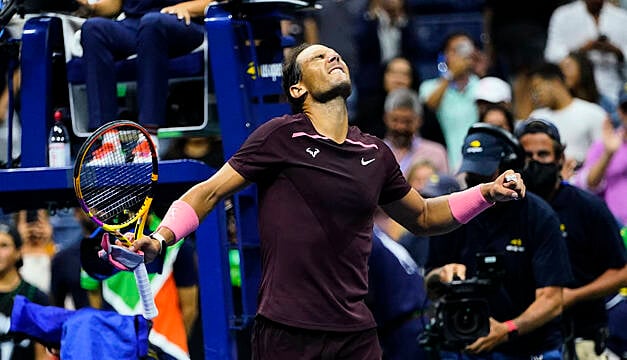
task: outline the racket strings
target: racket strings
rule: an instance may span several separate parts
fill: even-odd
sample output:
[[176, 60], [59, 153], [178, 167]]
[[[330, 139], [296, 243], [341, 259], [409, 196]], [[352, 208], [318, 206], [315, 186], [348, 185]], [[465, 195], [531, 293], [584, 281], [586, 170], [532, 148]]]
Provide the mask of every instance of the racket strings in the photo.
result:
[[153, 181], [152, 177], [153, 173], [152, 155], [146, 138], [143, 133], [135, 129], [125, 130], [111, 129], [95, 140], [87, 151], [81, 167], [80, 186], [83, 199], [94, 215], [105, 223], [122, 223], [133, 218], [143, 205], [146, 197], [151, 195]]

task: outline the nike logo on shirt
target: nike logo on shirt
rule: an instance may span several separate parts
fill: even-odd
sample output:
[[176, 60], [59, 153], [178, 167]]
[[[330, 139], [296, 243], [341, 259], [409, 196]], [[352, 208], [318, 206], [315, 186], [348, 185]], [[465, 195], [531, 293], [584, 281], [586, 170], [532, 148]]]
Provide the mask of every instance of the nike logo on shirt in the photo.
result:
[[361, 165], [366, 166], [373, 162], [374, 160], [375, 162], [375, 158], [369, 160], [365, 160], [362, 156], [361, 161]]

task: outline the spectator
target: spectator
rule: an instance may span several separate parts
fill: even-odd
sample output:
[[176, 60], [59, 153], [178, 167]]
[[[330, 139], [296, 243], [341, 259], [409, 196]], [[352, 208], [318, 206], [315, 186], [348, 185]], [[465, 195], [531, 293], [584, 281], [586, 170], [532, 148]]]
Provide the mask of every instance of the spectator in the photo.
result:
[[381, 85], [376, 91], [362, 94], [357, 103], [357, 115], [354, 123], [363, 131], [381, 138], [385, 135], [385, 125], [383, 121], [384, 107], [386, 96], [391, 92], [398, 89], [417, 89], [418, 83], [413, 66], [407, 58], [401, 57], [396, 57], [385, 64], [382, 78]]
[[14, 214], [15, 223], [23, 241], [22, 250], [21, 249], [23, 265], [20, 269], [20, 274], [25, 280], [34, 285], [46, 294], [50, 295], [51, 271], [51, 260], [56, 251], [53, 236], [53, 230], [50, 222], [48, 210], [43, 209], [35, 210], [22, 210]]
[[511, 86], [505, 81], [499, 78], [488, 76], [480, 79], [475, 90], [475, 102], [476, 102], [480, 118], [488, 106], [493, 105], [499, 105], [503, 106], [511, 111], [512, 105], [512, 95]]
[[557, 64], [572, 51], [582, 51], [586, 53], [594, 65], [594, 74], [597, 86], [600, 92], [607, 97], [615, 104], [617, 103], [617, 96], [624, 81], [625, 61], [625, 54], [627, 50], [627, 37], [625, 27], [627, 20], [627, 10], [617, 7], [609, 1], [601, 0], [577, 0], [558, 7], [553, 13], [550, 20], [548, 38], [545, 53], [546, 60]]
[[599, 93], [595, 80], [593, 66], [591, 62], [584, 52], [580, 51], [575, 51], [568, 54], [559, 64], [561, 70], [564, 75], [565, 83], [569, 89], [573, 97], [582, 99], [599, 105], [608, 113], [612, 115], [612, 119], [617, 125], [620, 121], [616, 112], [617, 108], [615, 103], [611, 101], [608, 97]]
[[613, 213], [622, 225], [627, 225], [627, 205], [624, 200], [627, 193], [627, 82], [619, 98], [618, 114], [621, 120], [621, 126], [615, 130], [608, 120], [603, 126], [602, 138], [592, 145], [587, 155], [584, 165], [576, 179], [577, 184], [602, 196]]
[[[16, 295], [22, 295], [26, 297], [30, 300], [41, 305], [48, 305], [48, 296], [21, 277], [19, 270], [22, 264], [21, 253], [22, 239], [18, 231], [13, 225], [6, 223], [0, 223], [0, 315], [10, 318], [13, 300]], [[28, 340], [24, 340], [3, 333], [0, 337], [0, 351], [3, 359], [19, 360], [24, 359], [33, 359], [40, 360], [49, 358], [43, 345]]]
[[[355, 76], [355, 86], [357, 90], [357, 114], [356, 123], [361, 130], [381, 138], [384, 136], [384, 128], [380, 122], [381, 117], [375, 117], [381, 114], [382, 108], [371, 114], [367, 113], [372, 108], [368, 105], [381, 94], [381, 83], [386, 65], [393, 59], [399, 57], [406, 58], [414, 72], [418, 57], [416, 45], [418, 40], [414, 31], [413, 21], [407, 12], [406, 0], [370, 0], [368, 11], [359, 20], [355, 42], [359, 61], [358, 68], [359, 74], [368, 76]], [[379, 97], [381, 105], [385, 95]], [[387, 93], [390, 89], [382, 89]], [[417, 86], [416, 81], [413, 86]]]
[[402, 172], [407, 177], [408, 171], [414, 163], [422, 159], [429, 159], [435, 166], [438, 173], [448, 173], [449, 170], [446, 150], [441, 144], [425, 139], [420, 136], [419, 130], [422, 123], [422, 106], [419, 100], [418, 95], [415, 91], [408, 89], [399, 89], [390, 92], [386, 98], [384, 107], [385, 113], [383, 118], [386, 128], [384, 141], [390, 148], [400, 166]]
[[424, 81], [420, 86], [419, 92], [421, 101], [425, 103], [428, 108], [435, 113], [440, 124], [444, 135], [449, 162], [449, 167], [453, 172], [458, 168], [461, 158], [459, 152], [455, 149], [460, 149], [467, 129], [478, 120], [478, 113], [474, 95], [479, 78], [472, 71], [474, 62], [473, 55], [475, 48], [471, 36], [461, 32], [454, 32], [444, 40], [443, 51], [444, 61], [437, 66], [441, 71], [441, 77]]
[[[463, 279], [476, 273], [476, 256], [481, 253], [502, 254], [505, 273], [499, 288], [487, 297], [490, 311], [490, 333], [464, 348], [463, 359], [474, 355], [484, 358], [516, 359], [541, 357], [546, 360], [561, 359], [562, 338], [559, 319], [562, 308], [562, 288], [568, 284], [572, 278], [565, 242], [560, 231], [560, 223], [557, 215], [547, 203], [530, 192], [523, 200], [505, 204], [501, 204], [484, 212], [460, 228], [448, 234], [431, 237], [428, 264], [429, 273], [426, 278], [427, 286], [431, 296], [437, 295], [440, 284], [452, 281], [454, 274]], [[470, 186], [476, 185], [478, 181], [491, 179], [502, 169], [522, 167], [524, 156], [515, 137], [500, 128], [486, 124], [474, 124], [464, 141], [461, 171], [466, 172], [466, 183]]]
[[600, 138], [603, 122], [608, 115], [599, 105], [577, 98], [573, 98], [565, 83], [564, 78], [558, 65], [546, 63], [532, 70], [531, 74], [533, 94], [533, 98], [536, 108], [529, 117], [545, 119], [553, 123], [557, 127], [566, 146], [566, 162], [563, 168], [564, 179], [570, 179], [572, 174], [584, 161], [587, 151], [594, 141]]
[[[165, 124], [167, 89], [167, 61], [169, 57], [175, 57], [188, 53], [202, 44], [204, 40], [204, 30], [201, 19], [209, 0], [174, 1], [158, 0], [147, 2], [136, 0], [101, 0], [93, 3], [87, 0], [77, 0], [80, 4], [88, 7], [94, 17], [86, 20], [81, 29], [81, 42], [86, 71], [86, 81], [89, 115], [89, 129], [93, 130], [103, 124], [118, 119], [115, 71], [114, 62], [137, 53], [139, 122], [147, 126], [161, 126]], [[109, 19], [123, 12], [125, 16], [122, 20]]]
[[511, 133], [513, 132], [514, 128], [514, 120], [513, 115], [507, 108], [502, 105], [496, 104], [488, 105], [480, 117], [479, 121], [484, 123], [488, 123], [499, 127]]
[[605, 349], [608, 324], [604, 298], [615, 293], [622, 287], [627, 286], [627, 256], [618, 225], [614, 217], [602, 200], [589, 193], [562, 181], [559, 174], [564, 160], [564, 150], [558, 129], [548, 121], [537, 119], [529, 119], [518, 125], [515, 133], [527, 155], [527, 162], [522, 174], [529, 191], [536, 193], [548, 202], [558, 215], [561, 222], [561, 229], [566, 242], [575, 281], [563, 289], [564, 322], [567, 333], [566, 359], [577, 359], [590, 358], [585, 355], [586, 349], [595, 349], [597, 356], [601, 356]]

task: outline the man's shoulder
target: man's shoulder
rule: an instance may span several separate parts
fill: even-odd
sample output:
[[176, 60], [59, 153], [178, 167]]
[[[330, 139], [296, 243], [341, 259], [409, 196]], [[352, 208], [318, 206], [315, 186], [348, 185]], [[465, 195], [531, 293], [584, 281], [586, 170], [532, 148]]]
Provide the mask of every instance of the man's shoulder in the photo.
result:
[[589, 211], [594, 214], [597, 214], [599, 208], [606, 208], [605, 202], [601, 198], [594, 194], [588, 191], [568, 183], [562, 183], [560, 190], [561, 195], [566, 199], [569, 205], [568, 208], [580, 208], [575, 205], [580, 204], [582, 205], [581, 210]]
[[305, 128], [303, 122], [307, 119], [305, 115], [301, 113], [302, 114], [287, 114], [280, 116], [274, 117], [258, 126], [253, 132], [252, 138], [261, 139], [268, 139], [272, 135], [284, 131], [301, 131]]
[[523, 199], [522, 203], [526, 205], [531, 212], [538, 214], [539, 218], [547, 216], [555, 216], [557, 219], [557, 214], [550, 204], [540, 196], [533, 193], [534, 192], [527, 191]]
[[590, 113], [595, 115], [600, 118], [604, 119], [607, 115], [607, 112], [598, 104], [578, 98], [573, 98], [572, 108], [577, 110], [579, 114], [583, 109], [587, 112], [581, 114], [581, 117], [587, 117]]

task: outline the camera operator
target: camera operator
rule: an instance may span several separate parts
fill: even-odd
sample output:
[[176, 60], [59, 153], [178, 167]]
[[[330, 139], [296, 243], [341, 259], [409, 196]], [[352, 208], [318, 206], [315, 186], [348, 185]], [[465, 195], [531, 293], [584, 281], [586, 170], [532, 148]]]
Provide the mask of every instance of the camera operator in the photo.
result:
[[[522, 174], [528, 189], [545, 199], [557, 213], [561, 221], [576, 282], [563, 289], [564, 321], [567, 338], [565, 359], [600, 359], [606, 345], [608, 317], [605, 308], [605, 297], [614, 294], [622, 287], [627, 285], [627, 270], [625, 249], [617, 222], [603, 200], [592, 194], [561, 181], [560, 174], [565, 160], [564, 149], [558, 129], [551, 123], [542, 119], [531, 118], [519, 124], [516, 129], [515, 133], [527, 155], [527, 162]], [[595, 354], [591, 357], [583, 354]]]
[[[489, 333], [457, 349], [480, 357], [497, 355], [499, 359], [515, 359], [537, 357], [545, 360], [561, 358], [562, 338], [559, 319], [562, 309], [562, 288], [570, 283], [572, 276], [565, 242], [560, 231], [560, 225], [557, 215], [545, 201], [532, 193], [526, 198], [506, 204], [498, 204], [451, 233], [431, 238], [427, 269], [432, 269], [426, 279], [429, 296], [436, 297], [443, 283], [450, 283], [456, 276], [463, 279], [477, 272], [476, 255], [483, 253], [498, 254], [502, 260], [503, 276], [497, 288], [485, 295], [489, 311]], [[494, 179], [501, 169], [521, 169], [524, 163], [524, 154], [516, 139], [508, 132], [491, 124], [475, 123], [469, 130], [462, 147], [463, 157], [460, 172], [464, 172], [467, 185], [473, 186], [481, 181]], [[443, 359], [449, 356], [468, 356], [442, 352]]]

